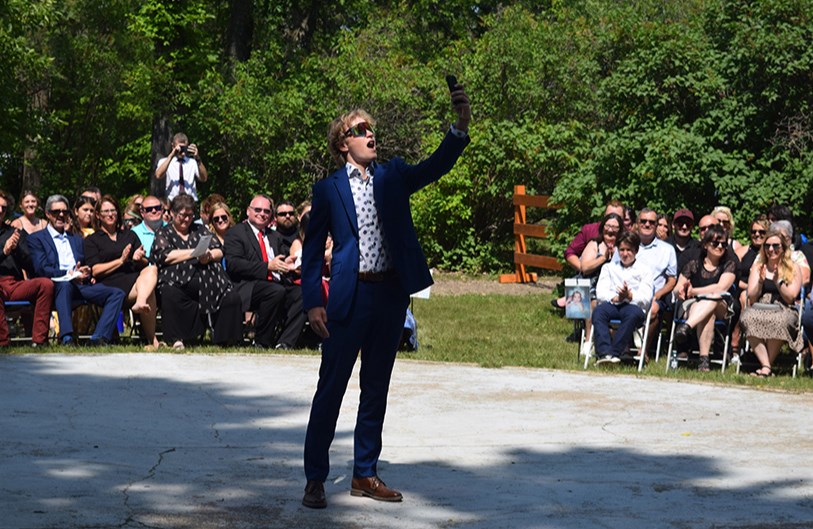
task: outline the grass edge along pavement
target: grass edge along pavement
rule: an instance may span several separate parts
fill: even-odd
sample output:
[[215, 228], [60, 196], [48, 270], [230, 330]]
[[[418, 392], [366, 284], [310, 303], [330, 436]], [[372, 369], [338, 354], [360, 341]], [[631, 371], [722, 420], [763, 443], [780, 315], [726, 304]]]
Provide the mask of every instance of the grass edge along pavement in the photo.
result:
[[[550, 306], [552, 283], [548, 282], [511, 290], [511, 294], [500, 294], [501, 288], [494, 280], [455, 276], [442, 279], [450, 288], [440, 288], [428, 299], [415, 299], [412, 305], [418, 324], [419, 351], [415, 352], [399, 352], [399, 358], [435, 362], [469, 363], [491, 368], [510, 367], [539, 368], [582, 372], [583, 360], [577, 356], [578, 345], [564, 341], [574, 326]], [[813, 391], [813, 379], [804, 375], [793, 379], [787, 371], [767, 379], [758, 379], [744, 373], [737, 375], [732, 367], [723, 374], [717, 368], [708, 373], [700, 373], [690, 368], [682, 367], [675, 372], [665, 373], [666, 358], [663, 354], [658, 362], [651, 361], [640, 374], [634, 367], [616, 366], [608, 369], [590, 366], [587, 372], [603, 376], [623, 376], [650, 377], [804, 393]], [[141, 351], [140, 345], [124, 344], [101, 349], [80, 347], [68, 350], [58, 346], [36, 349], [26, 346], [12, 346], [5, 350], [5, 354], [50, 353], [73, 354], [129, 353]], [[231, 348], [227, 350], [209, 345], [192, 347], [175, 354], [265, 354], [249, 347]], [[269, 351], [274, 354], [299, 354], [316, 355], [319, 351], [298, 349], [289, 352]], [[175, 352], [167, 346], [157, 352]]]

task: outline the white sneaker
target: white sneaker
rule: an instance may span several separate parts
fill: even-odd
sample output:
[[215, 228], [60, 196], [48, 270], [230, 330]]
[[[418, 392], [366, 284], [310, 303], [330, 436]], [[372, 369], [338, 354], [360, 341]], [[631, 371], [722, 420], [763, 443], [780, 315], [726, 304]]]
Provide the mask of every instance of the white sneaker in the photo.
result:
[[580, 351], [580, 356], [583, 357], [587, 356], [591, 356], [593, 351], [593, 345], [591, 340], [588, 340], [583, 343], [581, 348]]
[[596, 360], [596, 365], [598, 365], [606, 363], [616, 363], [620, 362], [620, 359], [611, 355], [606, 355]]

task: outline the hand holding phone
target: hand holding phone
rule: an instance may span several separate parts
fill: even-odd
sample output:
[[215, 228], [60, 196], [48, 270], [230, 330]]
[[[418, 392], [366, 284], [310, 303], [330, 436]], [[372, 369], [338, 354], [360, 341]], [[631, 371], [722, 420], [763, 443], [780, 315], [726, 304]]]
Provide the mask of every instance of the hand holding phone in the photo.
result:
[[456, 88], [458, 84], [458, 82], [455, 75], [447, 75], [446, 77], [446, 81], [450, 92], [453, 92]]

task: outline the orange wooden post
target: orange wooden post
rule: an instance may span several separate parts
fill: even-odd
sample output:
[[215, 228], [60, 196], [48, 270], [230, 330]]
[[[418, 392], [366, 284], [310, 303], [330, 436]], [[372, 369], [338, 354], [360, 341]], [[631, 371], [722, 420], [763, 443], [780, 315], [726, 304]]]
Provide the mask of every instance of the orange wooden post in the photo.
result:
[[527, 220], [526, 208], [529, 206], [534, 207], [551, 208], [547, 196], [538, 196], [526, 195], [526, 189], [524, 185], [517, 185], [514, 189], [513, 201], [514, 207], [514, 220], [515, 250], [514, 254], [515, 272], [511, 274], [502, 274], [499, 279], [500, 283], [518, 283], [535, 282], [538, 274], [525, 271], [527, 265], [552, 270], [562, 270], [562, 265], [558, 260], [551, 257], [528, 254], [525, 236], [544, 238], [548, 235], [544, 226], [531, 224], [526, 224]]

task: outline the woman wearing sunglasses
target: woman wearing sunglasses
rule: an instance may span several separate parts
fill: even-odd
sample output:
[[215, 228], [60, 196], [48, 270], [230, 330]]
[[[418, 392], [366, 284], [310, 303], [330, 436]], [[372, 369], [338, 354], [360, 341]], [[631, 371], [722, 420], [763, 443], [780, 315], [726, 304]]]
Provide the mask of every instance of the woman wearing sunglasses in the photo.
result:
[[[741, 247], [735, 252], [740, 261], [738, 268], [738, 306], [734, 313], [739, 313], [742, 307], [746, 306], [746, 290], [751, 268], [755, 260], [759, 254], [767, 233], [769, 224], [766, 216], [762, 213], [752, 221], [752, 225], [750, 231], [750, 245]], [[735, 363], [739, 361], [739, 353], [741, 338], [741, 326], [734, 324], [732, 331], [732, 349], [731, 362]]]
[[701, 242], [701, 252], [698, 258], [689, 261], [681, 271], [675, 290], [677, 297], [682, 303], [685, 321], [675, 329], [675, 340], [678, 345], [686, 344], [694, 333], [697, 337], [700, 359], [698, 366], [698, 371], [707, 372], [710, 368], [709, 356], [714, 335], [714, 322], [716, 318], [726, 318], [731, 301], [729, 291], [736, 278], [736, 262], [728, 251], [728, 233], [720, 224], [714, 224], [706, 229]]
[[235, 223], [228, 207], [224, 202], [216, 202], [210, 206], [209, 224], [208, 228], [219, 240], [221, 244], [224, 244], [226, 234], [230, 228], [234, 226]]
[[751, 305], [743, 313], [741, 322], [745, 335], [761, 366], [752, 375], [760, 377], [772, 376], [772, 365], [778, 355], [783, 343], [788, 343], [794, 351], [800, 351], [803, 346], [803, 337], [796, 325], [798, 314], [793, 305], [801, 290], [802, 276], [800, 268], [791, 259], [790, 239], [779, 230], [770, 229], [758, 256], [751, 269], [747, 289], [747, 298]]

